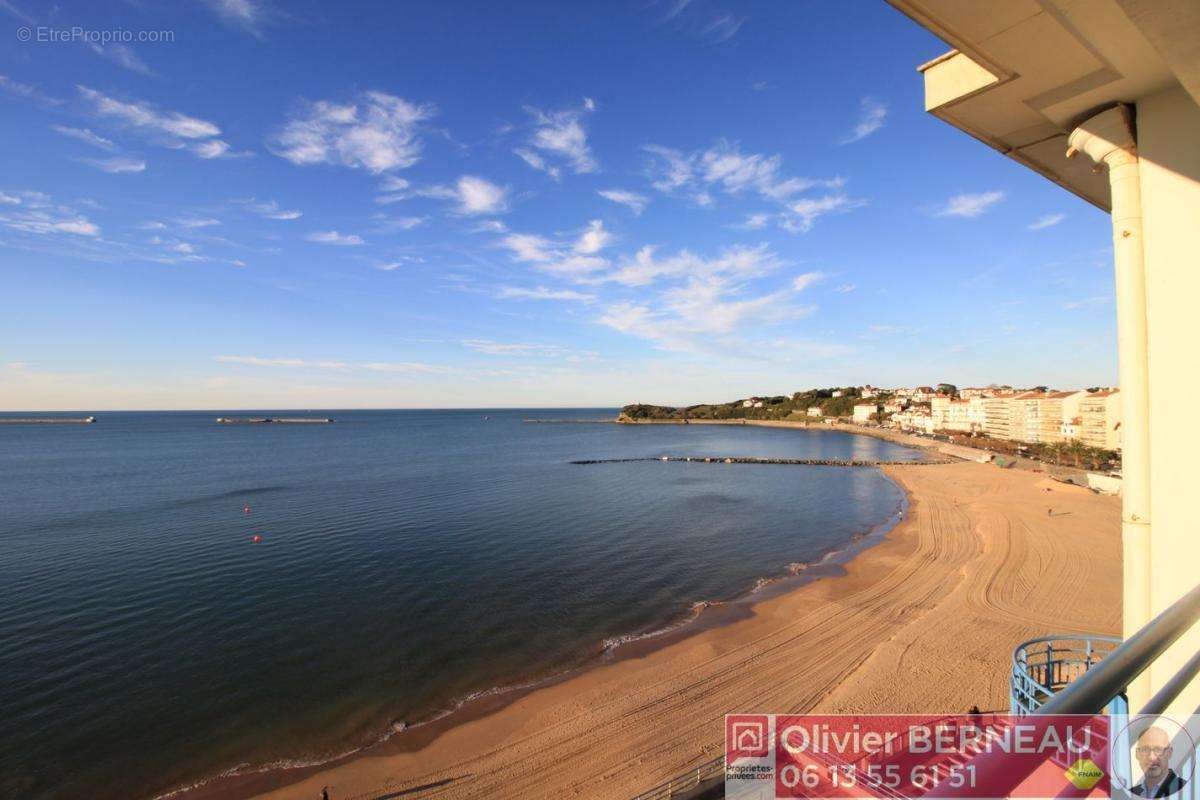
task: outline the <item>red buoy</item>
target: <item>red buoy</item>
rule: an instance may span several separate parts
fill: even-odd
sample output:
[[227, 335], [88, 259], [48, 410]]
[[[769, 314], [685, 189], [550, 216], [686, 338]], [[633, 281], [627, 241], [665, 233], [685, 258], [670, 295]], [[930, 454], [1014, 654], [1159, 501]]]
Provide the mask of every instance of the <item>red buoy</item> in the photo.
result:
[[250, 514], [251, 510], [250, 506], [247, 503], [243, 508], [243, 513], [246, 514]]
[[260, 535], [253, 535], [252, 538], [252, 542], [257, 543], [261, 542], [262, 538]]

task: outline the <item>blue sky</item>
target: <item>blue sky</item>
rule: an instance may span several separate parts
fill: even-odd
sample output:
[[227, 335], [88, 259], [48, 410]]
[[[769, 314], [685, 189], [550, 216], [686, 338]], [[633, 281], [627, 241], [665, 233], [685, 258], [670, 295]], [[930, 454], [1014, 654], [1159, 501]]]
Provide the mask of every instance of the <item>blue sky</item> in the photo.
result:
[[[886, 4], [651, 0], [604, 3], [269, 3], [264, 0], [61, 3], [0, 0], [0, 275], [0, 409], [553, 406], [701, 402], [843, 384], [1045, 384], [1067, 388], [1116, 382], [1109, 219], [1101, 212], [925, 113], [917, 65], [948, 48]], [[128, 30], [132, 41], [103, 43], [96, 35]]]

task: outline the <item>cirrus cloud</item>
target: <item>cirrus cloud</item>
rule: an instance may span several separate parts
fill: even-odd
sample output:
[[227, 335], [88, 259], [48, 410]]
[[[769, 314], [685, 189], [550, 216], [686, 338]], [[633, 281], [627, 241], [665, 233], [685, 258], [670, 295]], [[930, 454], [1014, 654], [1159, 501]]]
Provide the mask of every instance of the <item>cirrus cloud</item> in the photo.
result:
[[557, 180], [561, 171], [549, 159], [563, 162], [577, 174], [596, 172], [599, 168], [599, 164], [588, 144], [584, 118], [595, 110], [595, 102], [590, 98], [584, 98], [581, 106], [553, 111], [544, 111], [534, 107], [526, 106], [525, 110], [534, 120], [534, 130], [528, 141], [529, 146], [535, 149], [519, 148], [513, 151], [533, 168], [546, 172]]
[[1062, 222], [1067, 216], [1061, 213], [1044, 215], [1028, 226], [1028, 230], [1040, 230], [1054, 226]]
[[942, 217], [951, 216], [965, 218], [974, 218], [981, 215], [1005, 198], [1005, 192], [997, 190], [978, 193], [963, 193], [951, 197], [942, 208], [935, 212], [935, 216]]
[[647, 205], [649, 201], [645, 196], [631, 191], [617, 189], [597, 190], [597, 192], [600, 196], [613, 202], [629, 207], [635, 215], [640, 215]]
[[367, 91], [353, 101], [344, 103], [321, 101], [308, 103], [270, 139], [269, 148], [277, 155], [297, 165], [332, 164], [364, 169], [373, 174], [410, 167], [420, 159], [422, 146], [420, 138], [421, 125], [437, 113], [431, 104], [417, 104], [396, 96], [377, 91]]
[[343, 234], [335, 230], [309, 233], [306, 239], [310, 242], [340, 246], [358, 246], [366, 243], [360, 236], [352, 234]]

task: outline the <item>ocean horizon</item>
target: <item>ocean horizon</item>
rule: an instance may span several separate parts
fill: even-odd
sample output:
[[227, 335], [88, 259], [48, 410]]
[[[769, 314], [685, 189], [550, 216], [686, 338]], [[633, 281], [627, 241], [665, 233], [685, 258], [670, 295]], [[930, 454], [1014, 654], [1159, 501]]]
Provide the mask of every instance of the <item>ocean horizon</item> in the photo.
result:
[[8, 605], [0, 612], [1, 668], [10, 678], [0, 692], [10, 723], [0, 735], [1, 790], [29, 797], [152, 797], [225, 774], [321, 762], [374, 743], [395, 729], [438, 718], [473, 697], [546, 679], [612, 656], [623, 644], [687, 622], [699, 607], [743, 596], [757, 586], [840, 552], [894, 521], [905, 496], [879, 469], [644, 462], [574, 465], [571, 460], [679, 455], [843, 459], [916, 459], [921, 453], [887, 441], [831, 430], [785, 430], [746, 426], [529, 425], [525, 417], [613, 419], [616, 408], [304, 410], [337, 420], [333, 425], [217, 425], [220, 414], [295, 414], [295, 409], [106, 413], [90, 426], [6, 426], [1, 429], [0, 541], [9, 553], [0, 580]]

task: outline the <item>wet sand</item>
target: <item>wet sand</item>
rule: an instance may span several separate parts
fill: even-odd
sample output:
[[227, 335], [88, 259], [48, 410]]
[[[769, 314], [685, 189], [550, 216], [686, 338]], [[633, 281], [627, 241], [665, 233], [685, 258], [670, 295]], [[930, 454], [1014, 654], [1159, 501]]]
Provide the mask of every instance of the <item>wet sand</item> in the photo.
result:
[[854, 556], [843, 572], [784, 592], [770, 592], [742, 608], [723, 611], [687, 632], [622, 652], [618, 659], [528, 691], [489, 698], [433, 725], [416, 728], [339, 763], [297, 771], [281, 771], [216, 782], [184, 796], [190, 798], [318, 798], [325, 785], [335, 800], [428, 797], [627, 798], [721, 754], [725, 712], [962, 712], [977, 704], [983, 710], [1006, 710], [1010, 650], [1022, 640], [1052, 633], [1118, 633], [1120, 628], [1119, 500], [1047, 480], [1043, 475], [964, 461], [957, 464], [883, 468], [909, 493], [909, 514], [883, 542]]

